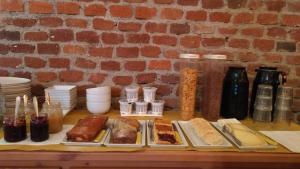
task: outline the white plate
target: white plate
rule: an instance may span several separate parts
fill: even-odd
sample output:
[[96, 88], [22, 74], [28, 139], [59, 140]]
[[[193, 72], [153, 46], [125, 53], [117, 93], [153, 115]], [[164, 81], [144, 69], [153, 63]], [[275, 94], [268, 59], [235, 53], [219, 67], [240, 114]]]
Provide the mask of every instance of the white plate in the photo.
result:
[[268, 149], [276, 149], [277, 147], [278, 146], [274, 145], [269, 144], [265, 146], [242, 146], [237, 143], [231, 135], [225, 132], [223, 132], [223, 129], [219, 126], [217, 122], [211, 122], [212, 125], [220, 132], [228, 139], [236, 146], [240, 149], [245, 150], [253, 150]]
[[110, 147], [143, 147], [145, 146], [146, 138], [146, 121], [144, 120], [139, 120], [139, 121], [141, 125], [140, 132], [141, 130], [141, 138], [142, 136], [141, 141], [142, 141], [141, 144], [115, 144], [110, 142], [111, 136], [111, 129], [108, 129], [107, 135], [105, 141], [104, 140], [104, 145]]
[[11, 85], [20, 84], [29, 83], [32, 81], [30, 80], [25, 78], [9, 77], [0, 77], [0, 84], [3, 85]]
[[[99, 146], [103, 145], [105, 138], [107, 135], [108, 130], [106, 129], [104, 130], [106, 130], [103, 136], [99, 142], [76, 142], [68, 141], [66, 135], [64, 138], [62, 142], [61, 143], [65, 145], [72, 146]], [[108, 125], [109, 124], [110, 120], [108, 120], [106, 124], [106, 128], [108, 128], [107, 124]]]
[[189, 146], [182, 131], [179, 126], [177, 122], [176, 121], [172, 121], [172, 122], [179, 134], [181, 141], [182, 139], [182, 144], [174, 145], [176, 144], [156, 144], [151, 138], [151, 134], [152, 130], [150, 126], [148, 125], [153, 121], [147, 121], [147, 143], [149, 147], [164, 148], [184, 148]]
[[194, 147], [199, 148], [229, 148], [233, 147], [233, 145], [221, 135], [222, 136], [224, 140], [224, 144], [220, 145], [211, 145], [207, 144], [197, 135], [195, 131], [191, 125], [188, 121], [178, 121], [179, 124], [183, 131], [191, 142]]

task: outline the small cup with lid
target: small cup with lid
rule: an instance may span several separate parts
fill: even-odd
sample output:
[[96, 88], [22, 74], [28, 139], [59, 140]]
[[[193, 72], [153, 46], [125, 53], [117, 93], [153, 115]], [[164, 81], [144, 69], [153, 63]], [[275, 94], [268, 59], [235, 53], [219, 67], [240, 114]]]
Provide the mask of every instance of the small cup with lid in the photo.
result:
[[157, 89], [156, 87], [143, 87], [144, 99], [144, 101], [149, 103], [155, 100], [156, 93]]
[[163, 114], [164, 102], [163, 100], [156, 100], [152, 102], [151, 101], [151, 106], [152, 114], [155, 115], [161, 115]]
[[144, 101], [137, 101], [136, 103], [135, 101], [136, 114], [147, 114], [148, 103]]
[[133, 103], [129, 102], [125, 99], [121, 99], [120, 101], [119, 99], [120, 107], [120, 111], [121, 115], [130, 115], [132, 112]]
[[126, 96], [128, 102], [134, 102], [138, 101], [138, 95], [139, 87], [137, 86], [129, 86], [125, 88]]

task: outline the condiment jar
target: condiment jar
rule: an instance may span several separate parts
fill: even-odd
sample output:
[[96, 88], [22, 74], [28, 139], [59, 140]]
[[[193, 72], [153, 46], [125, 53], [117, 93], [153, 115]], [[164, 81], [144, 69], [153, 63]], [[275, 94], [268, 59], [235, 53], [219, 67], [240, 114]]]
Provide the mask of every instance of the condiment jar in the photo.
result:
[[196, 93], [198, 74], [198, 63], [199, 55], [197, 54], [181, 54], [180, 57], [180, 76], [179, 97], [181, 114], [181, 118], [184, 120], [188, 120], [192, 118], [193, 118], [195, 110]]
[[48, 114], [49, 128], [49, 133], [56, 133], [60, 132], [63, 128], [63, 114], [61, 106], [59, 102], [51, 102], [51, 104], [44, 103], [43, 108], [43, 113], [44, 113]]
[[226, 59], [227, 59], [226, 55], [207, 54], [203, 56], [204, 60], [203, 67], [202, 66], [203, 74], [203, 86], [202, 99], [201, 110], [203, 117], [207, 119], [208, 120], [214, 121], [218, 119], [220, 115], [221, 100], [223, 81], [225, 74], [224, 70], [225, 64]]

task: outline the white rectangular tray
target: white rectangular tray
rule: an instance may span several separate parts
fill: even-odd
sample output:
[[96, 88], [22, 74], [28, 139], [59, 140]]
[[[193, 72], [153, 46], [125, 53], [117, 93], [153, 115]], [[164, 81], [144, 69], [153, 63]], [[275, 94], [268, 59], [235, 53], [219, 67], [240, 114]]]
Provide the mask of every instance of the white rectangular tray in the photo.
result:
[[220, 145], [211, 145], [207, 144], [197, 135], [195, 131], [192, 127], [190, 123], [187, 121], [178, 121], [179, 124], [183, 131], [186, 135], [194, 147], [199, 148], [230, 148], [234, 146], [223, 136], [222, 136], [224, 140], [224, 144]]
[[160, 117], [164, 116], [162, 114], [160, 115], [152, 114], [152, 112], [150, 111], [146, 112], [148, 113], [142, 114], [138, 114], [134, 112], [133, 112], [130, 114], [124, 114], [120, 113], [121, 116], [124, 117]]
[[269, 144], [265, 146], [242, 146], [237, 143], [231, 135], [223, 131], [223, 129], [219, 126], [217, 122], [212, 122], [211, 124], [220, 132], [228, 139], [236, 146], [240, 149], [243, 150], [254, 150], [269, 149], [276, 149], [277, 147], [278, 146], [274, 145]]
[[173, 125], [175, 126], [177, 131], [178, 131], [180, 138], [182, 142], [182, 144], [175, 145], [174, 143], [174, 145], [170, 144], [158, 144], [154, 143], [154, 142], [151, 138], [151, 134], [152, 130], [150, 126], [148, 125], [152, 122], [149, 120], [147, 122], [147, 143], [149, 147], [160, 148], [184, 148], [189, 146], [182, 131], [177, 122], [178, 121], [172, 121]]
[[139, 144], [115, 144], [110, 142], [111, 136], [111, 129], [108, 129], [107, 135], [104, 142], [104, 145], [108, 147], [144, 147], [146, 143], [146, 121], [144, 120], [139, 120], [139, 121], [141, 125], [140, 132], [141, 130], [141, 143]]

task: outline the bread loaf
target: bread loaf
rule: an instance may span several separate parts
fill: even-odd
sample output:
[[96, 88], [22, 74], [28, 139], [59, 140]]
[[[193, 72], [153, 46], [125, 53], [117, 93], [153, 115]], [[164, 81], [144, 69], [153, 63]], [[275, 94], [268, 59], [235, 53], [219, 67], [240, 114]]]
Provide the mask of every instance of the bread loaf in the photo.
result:
[[137, 119], [129, 118], [119, 117], [121, 118], [116, 119], [112, 131], [111, 139], [112, 143], [121, 144], [132, 144], [136, 143], [137, 135], [137, 133], [140, 129], [140, 124]]

